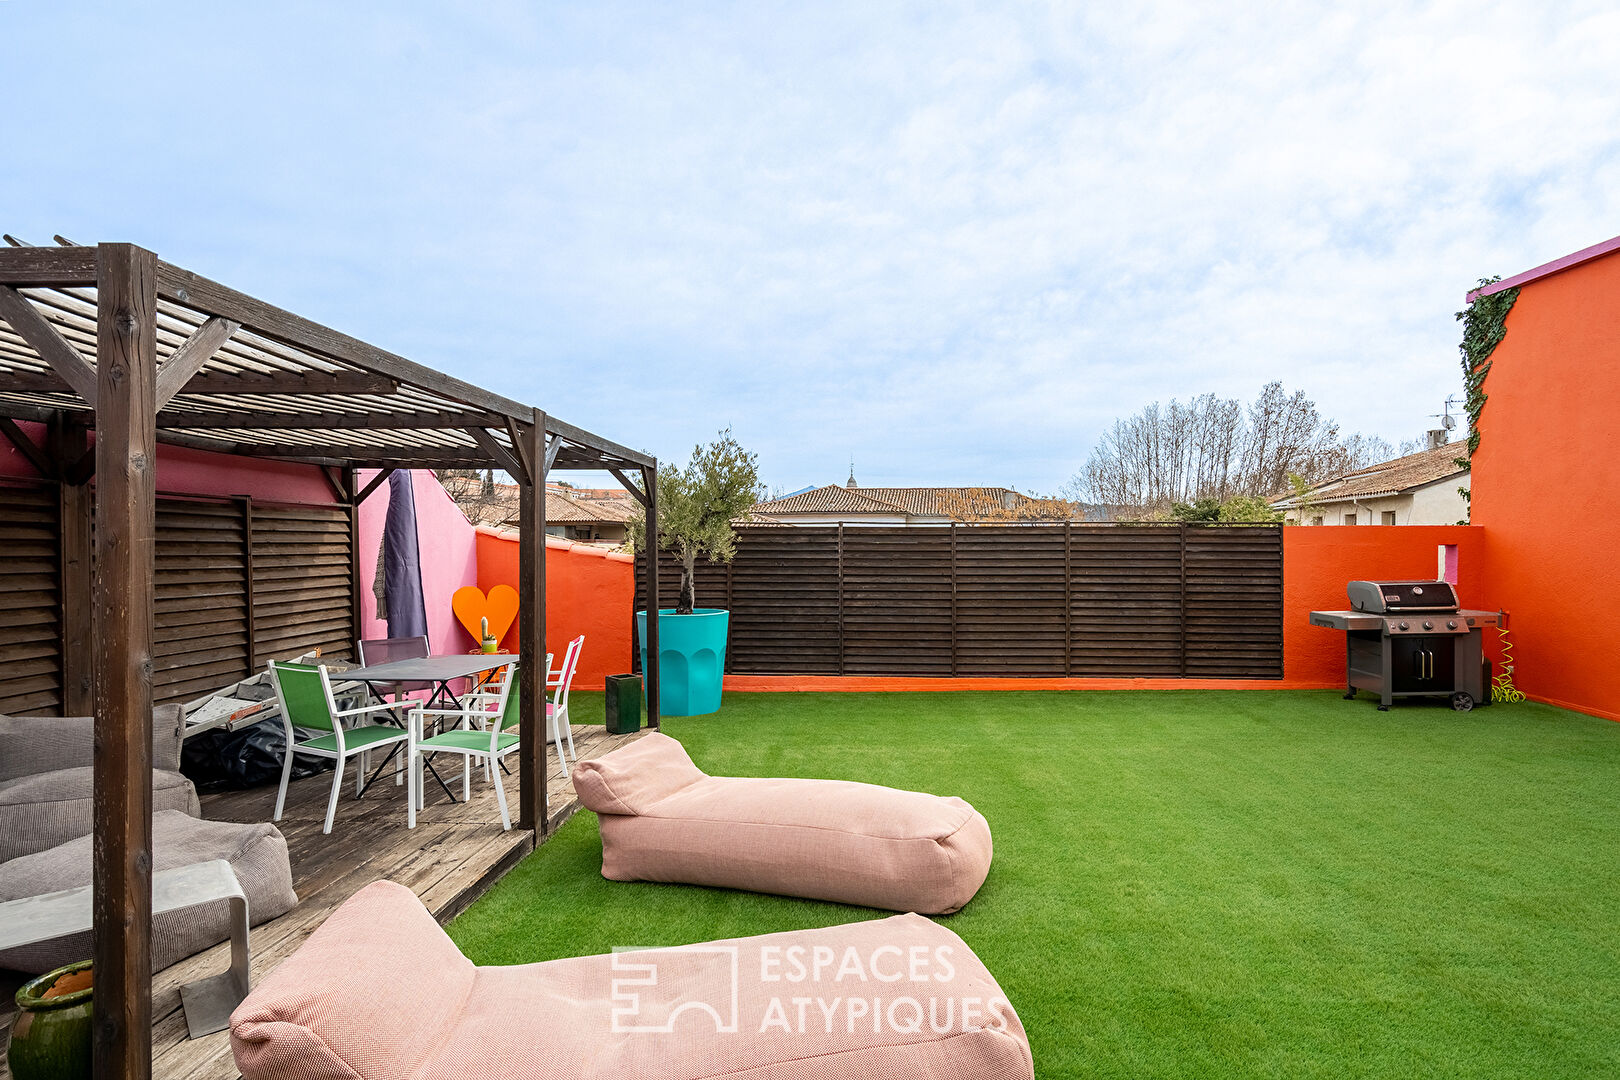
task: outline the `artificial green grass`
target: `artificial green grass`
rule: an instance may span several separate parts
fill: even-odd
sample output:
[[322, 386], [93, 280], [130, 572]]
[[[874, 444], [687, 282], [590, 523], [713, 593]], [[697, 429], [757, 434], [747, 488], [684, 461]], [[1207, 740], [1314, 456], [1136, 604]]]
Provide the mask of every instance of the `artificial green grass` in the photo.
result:
[[[700, 766], [713, 774], [836, 777], [964, 796], [986, 815], [995, 836], [995, 862], [983, 890], [961, 913], [944, 920], [985, 962], [1026, 1024], [1039, 1077], [1555, 1077], [1620, 1076], [1620, 724], [1533, 704], [1496, 706], [1460, 716], [1441, 706], [1403, 705], [1386, 714], [1332, 692], [1022, 692], [995, 693], [729, 694], [720, 714], [665, 721]], [[667, 945], [882, 917], [869, 909], [684, 886], [605, 882], [595, 817], [583, 811], [453, 924], [450, 934], [476, 963], [510, 964], [607, 951], [617, 945]], [[579, 695], [578, 718], [600, 714], [600, 696]]]

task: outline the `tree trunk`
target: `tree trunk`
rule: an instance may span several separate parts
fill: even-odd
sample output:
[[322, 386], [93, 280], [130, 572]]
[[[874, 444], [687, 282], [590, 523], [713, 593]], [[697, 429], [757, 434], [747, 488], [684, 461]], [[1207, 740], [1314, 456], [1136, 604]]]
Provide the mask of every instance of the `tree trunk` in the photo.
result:
[[692, 614], [695, 606], [695, 552], [682, 552], [682, 562], [683, 566], [681, 584], [677, 608], [677, 614]]

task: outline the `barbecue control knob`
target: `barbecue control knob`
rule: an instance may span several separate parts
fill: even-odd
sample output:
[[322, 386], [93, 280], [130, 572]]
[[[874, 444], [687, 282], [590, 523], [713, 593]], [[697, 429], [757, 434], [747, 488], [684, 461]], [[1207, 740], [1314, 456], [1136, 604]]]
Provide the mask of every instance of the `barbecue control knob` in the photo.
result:
[[1399, 622], [1399, 629], [1403, 631], [1409, 629], [1409, 623], [1405, 621]]
[[1433, 626], [1432, 622], [1426, 620], [1423, 624], [1423, 630], [1432, 630]]
[[1452, 620], [1447, 622], [1447, 628], [1453, 630], [1457, 629], [1458, 625], [1456, 621]]

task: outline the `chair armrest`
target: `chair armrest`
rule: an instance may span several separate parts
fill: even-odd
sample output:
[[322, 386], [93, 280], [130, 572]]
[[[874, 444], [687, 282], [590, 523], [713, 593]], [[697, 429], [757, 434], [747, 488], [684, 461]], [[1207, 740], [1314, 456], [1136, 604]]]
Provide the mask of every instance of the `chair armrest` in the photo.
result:
[[400, 709], [412, 710], [414, 703], [408, 702], [392, 702], [336, 711], [332, 715], [339, 720], [355, 716], [384, 711]]

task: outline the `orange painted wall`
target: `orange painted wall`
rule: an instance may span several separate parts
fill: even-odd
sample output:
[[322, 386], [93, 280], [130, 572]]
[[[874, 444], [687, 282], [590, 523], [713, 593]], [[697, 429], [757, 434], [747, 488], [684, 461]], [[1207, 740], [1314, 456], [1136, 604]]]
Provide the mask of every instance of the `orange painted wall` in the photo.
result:
[[1472, 521], [1485, 527], [1487, 569], [1494, 604], [1507, 609], [1515, 651], [1517, 685], [1533, 698], [1620, 720], [1620, 624], [1612, 617], [1620, 607], [1620, 455], [1615, 452], [1616, 409], [1620, 402], [1620, 252], [1525, 284], [1506, 322], [1506, 336], [1493, 353], [1472, 476]]
[[[634, 569], [630, 557], [553, 537], [547, 537], [547, 646], [560, 664], [569, 640], [582, 632], [586, 639], [574, 686], [583, 690], [602, 690], [605, 676], [630, 671], [630, 627]], [[518, 588], [518, 545], [515, 534], [480, 527], [477, 536], [478, 585], [486, 592], [498, 583]], [[518, 631], [515, 625], [501, 644], [511, 652], [518, 652]]]
[[[1483, 531], [1476, 526], [1412, 527], [1358, 526], [1284, 529], [1284, 679], [1274, 680], [1036, 678], [946, 678], [874, 676], [725, 676], [728, 691], [847, 691], [1182, 688], [1259, 689], [1339, 687], [1343, 680], [1343, 635], [1308, 625], [1309, 610], [1346, 608], [1345, 583], [1354, 579], [1427, 579], [1436, 576], [1438, 547], [1443, 544], [1458, 545], [1459, 595], [1466, 606], [1496, 608], [1482, 569]], [[585, 627], [590, 680], [579, 685], [600, 685], [600, 675], [627, 670], [630, 645], [629, 621], [633, 591], [633, 567], [627, 555], [604, 560], [595, 548], [560, 552], [556, 540], [548, 551], [548, 635], [553, 652], [559, 650], [574, 625]], [[486, 588], [503, 580], [516, 586], [516, 542], [480, 530], [480, 583]], [[594, 647], [599, 640], [607, 645], [600, 653]]]

